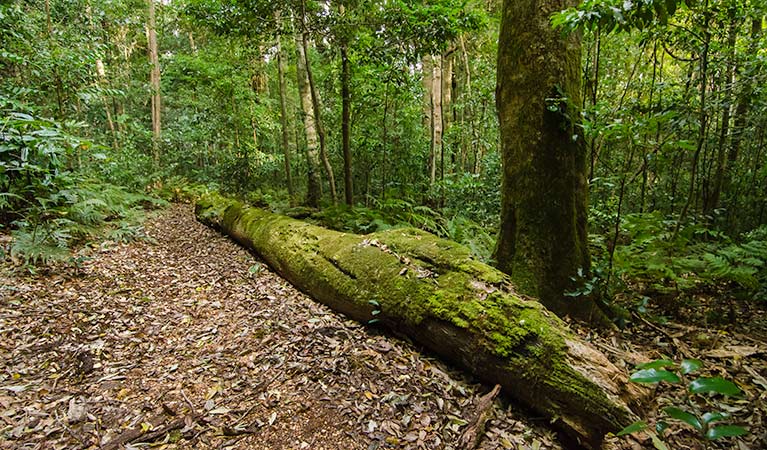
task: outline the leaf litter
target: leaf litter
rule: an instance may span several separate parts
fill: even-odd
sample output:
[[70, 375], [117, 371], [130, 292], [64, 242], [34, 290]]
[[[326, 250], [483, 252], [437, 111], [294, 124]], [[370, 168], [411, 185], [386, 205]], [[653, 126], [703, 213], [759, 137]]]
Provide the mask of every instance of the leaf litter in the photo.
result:
[[[124, 244], [106, 242], [89, 249], [82, 267], [30, 275], [3, 262], [0, 276], [0, 449], [140, 448], [181, 449], [459, 449], [462, 436], [474, 418], [478, 402], [490, 390], [406, 342], [344, 318], [303, 295], [249, 253], [222, 236], [196, 222], [189, 205], [175, 205], [146, 221], [148, 240]], [[767, 353], [765, 311], [750, 311], [730, 327], [651, 322], [641, 317], [629, 330], [604, 335], [572, 323], [572, 329], [601, 350], [616, 364], [629, 370], [652, 359], [697, 357], [703, 361], [705, 374], [733, 380], [745, 393], [739, 399], [705, 398], [706, 408], [720, 410], [751, 429], [748, 436], [705, 443], [687, 426], [676, 424], [666, 431], [666, 443], [673, 449], [730, 448], [745, 450], [767, 448]], [[487, 431], [478, 449], [564, 449], [545, 421], [496, 398], [490, 407]], [[661, 382], [644, 417], [652, 424], [662, 419], [653, 412], [690, 402], [683, 388]], [[649, 436], [639, 434], [626, 438], [607, 437], [604, 448], [634, 450], [654, 447]]]
[[[240, 448], [245, 449], [456, 449], [478, 401], [490, 389], [454, 370], [408, 343], [347, 319], [304, 296], [252, 255], [195, 220], [189, 205], [174, 205], [146, 221], [148, 240], [124, 244], [105, 242], [88, 250], [88, 258], [78, 270], [62, 269], [30, 275], [3, 262], [0, 284], [0, 449], [138, 448], [145, 444], [162, 449]], [[494, 401], [481, 449], [556, 449], [563, 448], [545, 421], [529, 416], [500, 400]]]

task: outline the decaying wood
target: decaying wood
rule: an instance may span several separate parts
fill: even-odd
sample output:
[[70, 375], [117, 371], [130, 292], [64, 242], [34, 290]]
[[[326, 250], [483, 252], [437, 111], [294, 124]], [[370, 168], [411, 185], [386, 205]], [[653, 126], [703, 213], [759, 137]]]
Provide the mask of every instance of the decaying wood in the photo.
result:
[[628, 382], [627, 373], [610, 363], [603, 354], [571, 332], [563, 322], [538, 303], [515, 293], [506, 275], [474, 259], [465, 247], [416, 229], [395, 229], [364, 236], [332, 231], [287, 217], [269, 213], [211, 193], [197, 202], [196, 213], [199, 220], [222, 231], [246, 247], [258, 253], [270, 266], [300, 289], [335, 310], [363, 323], [374, 321], [396, 332], [405, 335], [449, 362], [465, 369], [484, 382], [502, 387], [504, 394], [530, 409], [551, 419], [553, 426], [567, 433], [587, 448], [598, 448], [605, 433], [619, 431], [636, 418], [631, 410], [638, 402], [640, 391]]
[[500, 392], [501, 386], [496, 384], [494, 388], [488, 393], [481, 397], [477, 403], [475, 412], [472, 419], [469, 423], [460, 440], [461, 448], [468, 450], [473, 450], [477, 448], [485, 431], [485, 425], [490, 416], [492, 404]]

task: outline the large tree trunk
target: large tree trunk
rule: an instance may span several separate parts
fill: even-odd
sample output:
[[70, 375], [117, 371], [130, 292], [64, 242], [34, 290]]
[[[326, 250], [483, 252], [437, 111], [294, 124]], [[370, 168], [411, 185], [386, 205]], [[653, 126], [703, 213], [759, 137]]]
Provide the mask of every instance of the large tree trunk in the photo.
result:
[[638, 389], [627, 380], [627, 374], [610, 363], [605, 356], [570, 332], [564, 323], [538, 303], [523, 298], [514, 292], [505, 274], [474, 259], [467, 248], [416, 229], [395, 229], [364, 236], [332, 231], [290, 218], [269, 213], [211, 193], [197, 202], [196, 211], [198, 219], [221, 230], [243, 245], [261, 255], [270, 266], [300, 289], [337, 311], [363, 323], [378, 319], [382, 325], [407, 336], [450, 362], [466, 369], [485, 382], [501, 385], [504, 393], [551, 420], [560, 429], [579, 440], [584, 447], [596, 448], [605, 433], [618, 431], [635, 417], [626, 404], [634, 404], [640, 397]]
[[580, 284], [572, 280], [580, 275], [588, 277], [590, 266], [587, 237], [587, 189], [584, 139], [578, 126], [580, 98], [580, 38], [575, 34], [565, 37], [551, 27], [549, 19], [552, 14], [571, 5], [571, 1], [505, 0], [499, 42], [496, 103], [499, 119], [503, 169], [501, 211], [501, 228], [495, 256], [500, 269], [509, 274], [522, 292], [538, 298], [548, 308], [561, 316], [570, 315], [592, 323], [609, 326], [610, 322], [589, 296], [567, 297], [565, 292], [577, 290]]

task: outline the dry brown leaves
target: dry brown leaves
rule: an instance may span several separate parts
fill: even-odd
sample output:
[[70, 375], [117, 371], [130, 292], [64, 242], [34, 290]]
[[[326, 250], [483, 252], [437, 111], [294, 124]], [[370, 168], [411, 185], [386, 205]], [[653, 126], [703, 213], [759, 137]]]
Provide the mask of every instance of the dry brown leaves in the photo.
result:
[[[665, 421], [670, 425], [664, 434], [667, 447], [675, 450], [696, 449], [722, 449], [755, 450], [767, 448], [767, 343], [763, 339], [767, 335], [763, 318], [764, 312], [760, 311], [752, 320], [746, 318], [730, 325], [706, 326], [673, 322], [660, 324], [635, 315], [635, 325], [621, 335], [600, 336], [586, 328], [575, 326], [575, 330], [585, 339], [591, 341], [617, 365], [631, 371], [638, 364], [657, 359], [670, 359], [678, 363], [685, 359], [700, 359], [704, 367], [697, 373], [689, 375], [682, 383], [649, 385], [654, 392], [643, 417], [652, 427], [659, 421]], [[749, 434], [742, 437], [707, 441], [690, 426], [668, 418], [661, 410], [670, 406], [684, 409], [700, 416], [706, 412], [721, 412], [731, 415], [727, 422], [749, 428]], [[688, 383], [699, 376], [718, 377], [733, 381], [744, 392], [741, 398], [730, 398], [719, 395], [689, 395], [686, 389]], [[609, 438], [604, 446], [613, 449], [650, 449], [655, 448], [648, 435], [640, 433], [626, 438]]]
[[[345, 319], [304, 296], [235, 244], [196, 222], [188, 206], [174, 206], [148, 221], [146, 229], [156, 242], [139, 242], [128, 245], [104, 244], [92, 250], [81, 271], [63, 270], [32, 276], [3, 265], [0, 287], [0, 448], [56, 449], [71, 448], [134, 448], [151, 441], [159, 448], [342, 449], [408, 448], [412, 449], [455, 448], [478, 399], [486, 390], [407, 343]], [[482, 449], [535, 449], [561, 448], [545, 425], [495, 401]]]

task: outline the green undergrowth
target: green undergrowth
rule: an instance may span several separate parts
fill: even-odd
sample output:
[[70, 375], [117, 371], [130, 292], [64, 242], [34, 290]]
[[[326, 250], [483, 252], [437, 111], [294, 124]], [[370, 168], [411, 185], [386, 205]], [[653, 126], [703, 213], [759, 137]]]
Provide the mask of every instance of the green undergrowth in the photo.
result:
[[358, 234], [365, 234], [397, 228], [414, 227], [462, 244], [469, 248], [474, 256], [485, 262], [490, 261], [495, 242], [492, 232], [482, 225], [462, 215], [447, 216], [432, 208], [400, 199], [390, 199], [376, 202], [372, 208], [361, 206], [350, 207], [346, 205], [331, 206], [311, 215], [310, 220], [326, 228]]
[[[701, 293], [738, 298], [742, 300], [763, 302], [767, 301], [767, 226], [760, 227], [735, 239], [720, 232], [708, 228], [702, 222], [690, 222], [678, 228], [676, 220], [668, 220], [656, 213], [626, 215], [623, 220], [614, 253], [610, 291], [614, 294], [627, 293], [638, 303], [641, 313], [650, 298], [666, 299], [673, 302]], [[609, 248], [612, 239], [608, 237], [592, 238], [596, 273], [604, 277], [608, 270]]]
[[78, 263], [73, 253], [73, 248], [88, 242], [99, 241], [128, 242], [146, 237], [142, 224], [147, 208], [155, 208], [163, 206], [165, 202], [152, 197], [127, 191], [123, 188], [98, 181], [80, 179], [76, 185], [66, 186], [51, 193], [46, 197], [36, 199], [36, 203], [20, 213], [18, 219], [9, 222], [11, 241], [8, 253], [12, 260], [27, 266], [42, 265], [53, 263]]
[[154, 182], [147, 189], [152, 196], [169, 202], [180, 203], [192, 203], [205, 193], [212, 189], [215, 190], [217, 186], [209, 186], [193, 182], [186, 178], [181, 176], [175, 175]]
[[73, 247], [90, 241], [101, 240], [124, 242], [145, 236], [141, 225], [144, 209], [162, 206], [165, 202], [146, 195], [134, 193], [93, 176], [87, 176], [85, 168], [97, 165], [104, 160], [103, 147], [79, 136], [83, 124], [72, 122], [61, 122], [39, 117], [0, 96], [0, 105], [4, 115], [0, 121], [2, 132], [0, 143], [0, 231], [11, 236], [0, 249], [0, 255], [31, 268], [35, 265], [64, 262], [78, 264], [79, 259], [72, 252]]

